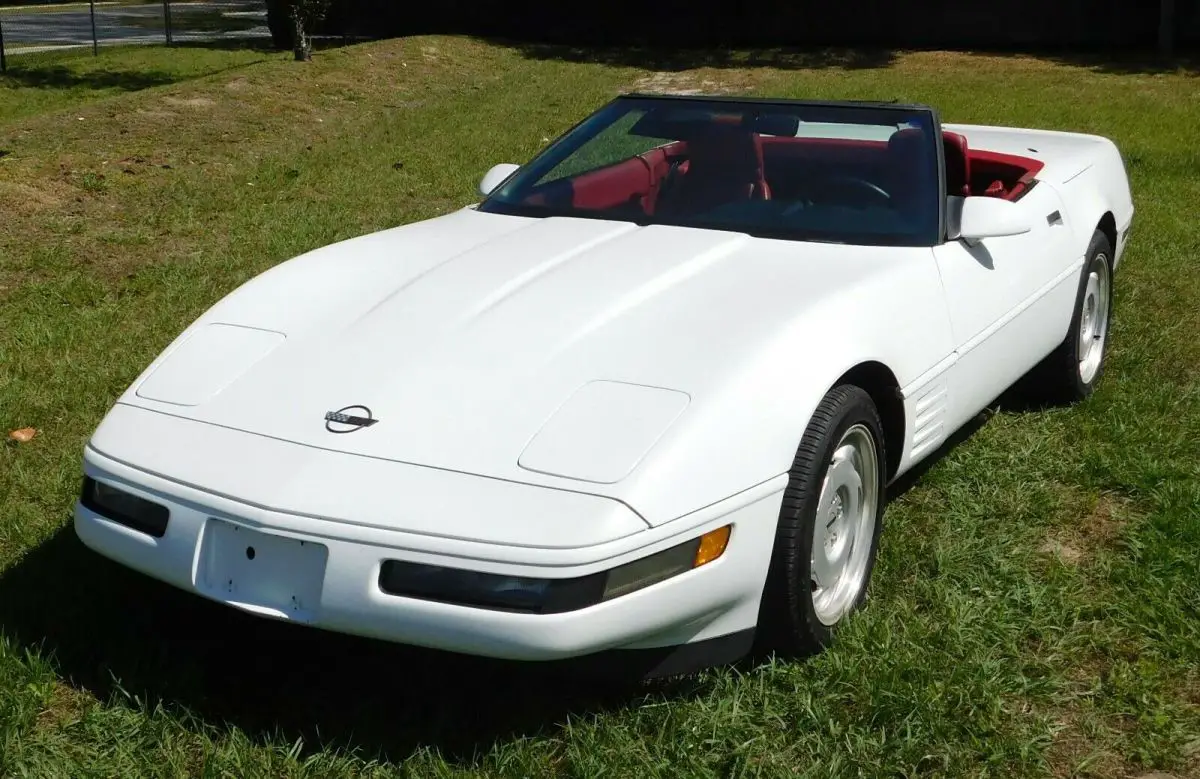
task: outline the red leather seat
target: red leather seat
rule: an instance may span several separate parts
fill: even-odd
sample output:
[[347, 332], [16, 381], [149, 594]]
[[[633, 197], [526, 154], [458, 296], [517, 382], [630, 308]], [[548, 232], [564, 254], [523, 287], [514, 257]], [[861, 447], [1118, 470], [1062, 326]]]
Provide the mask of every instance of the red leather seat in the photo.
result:
[[713, 124], [687, 140], [687, 168], [674, 190], [661, 198], [657, 205], [660, 212], [683, 212], [700, 211], [733, 202], [770, 199], [770, 191], [764, 177], [762, 150], [758, 137], [748, 130], [737, 126]]
[[661, 187], [670, 171], [670, 163], [666, 147], [659, 147], [637, 155], [637, 156], [646, 166], [650, 176], [650, 183], [648, 191], [642, 199], [642, 207], [648, 216], [652, 216], [655, 212]]
[[943, 142], [946, 165], [947, 194], [966, 197], [971, 195], [970, 182], [970, 160], [966, 136], [953, 132], [943, 131]]

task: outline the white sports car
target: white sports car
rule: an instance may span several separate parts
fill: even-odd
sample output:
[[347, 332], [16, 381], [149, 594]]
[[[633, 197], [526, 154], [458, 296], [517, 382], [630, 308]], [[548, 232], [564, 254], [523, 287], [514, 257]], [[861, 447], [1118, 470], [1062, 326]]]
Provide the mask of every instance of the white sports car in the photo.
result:
[[648, 677], [735, 660], [755, 645], [789, 655], [818, 651], [864, 597], [876, 554], [887, 487], [1026, 373], [1049, 399], [1086, 398], [1102, 373], [1113, 286], [1134, 211], [1122, 159], [1110, 140], [1083, 134], [941, 124], [935, 110], [915, 105], [632, 95], [616, 98], [523, 165], [497, 165], [482, 179], [483, 202], [440, 217], [339, 243], [283, 263], [232, 292], [185, 330], [118, 400], [87, 445], [75, 528], [91, 549], [152, 577], [255, 614], [353, 634], [472, 654], [533, 661], [582, 657], [635, 658]]

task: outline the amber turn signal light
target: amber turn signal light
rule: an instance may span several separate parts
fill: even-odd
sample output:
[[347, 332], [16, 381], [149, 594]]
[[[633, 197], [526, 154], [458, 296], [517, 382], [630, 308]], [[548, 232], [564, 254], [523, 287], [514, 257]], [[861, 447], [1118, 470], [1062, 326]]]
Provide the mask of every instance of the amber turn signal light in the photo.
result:
[[731, 531], [731, 526], [727, 525], [704, 534], [700, 539], [694, 559], [693, 568], [702, 566], [720, 557], [726, 549]]

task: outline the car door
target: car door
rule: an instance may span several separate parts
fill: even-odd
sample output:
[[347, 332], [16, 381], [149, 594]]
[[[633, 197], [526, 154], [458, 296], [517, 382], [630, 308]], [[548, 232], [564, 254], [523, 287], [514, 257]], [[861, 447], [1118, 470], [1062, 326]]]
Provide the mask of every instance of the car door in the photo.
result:
[[1069, 327], [1081, 258], [1071, 256], [1071, 231], [1066, 210], [1054, 187], [1038, 183], [1016, 203], [1024, 211], [1031, 229], [1025, 234], [983, 239], [972, 245], [963, 240], [950, 240], [933, 248], [947, 300], [957, 355], [951, 383], [955, 427], [977, 414], [1060, 343]]

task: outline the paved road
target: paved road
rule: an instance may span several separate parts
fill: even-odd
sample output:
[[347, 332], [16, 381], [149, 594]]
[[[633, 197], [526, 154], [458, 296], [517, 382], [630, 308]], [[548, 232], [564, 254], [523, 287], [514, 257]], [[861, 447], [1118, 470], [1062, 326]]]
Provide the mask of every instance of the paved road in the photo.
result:
[[[0, 10], [5, 50], [11, 54], [92, 45], [92, 20], [87, 6], [72, 5], [60, 10], [39, 9], [34, 13], [11, 7]], [[197, 2], [171, 2], [172, 37], [176, 40], [204, 40], [269, 36], [264, 0], [224, 0], [210, 3], [203, 0]], [[164, 10], [161, 3], [136, 5], [98, 4], [95, 8], [96, 35], [101, 44], [165, 43]]]

